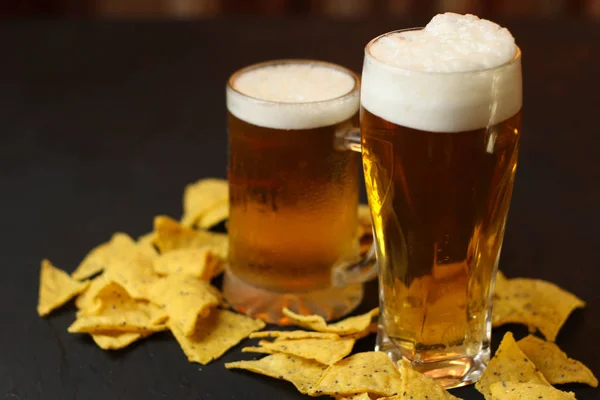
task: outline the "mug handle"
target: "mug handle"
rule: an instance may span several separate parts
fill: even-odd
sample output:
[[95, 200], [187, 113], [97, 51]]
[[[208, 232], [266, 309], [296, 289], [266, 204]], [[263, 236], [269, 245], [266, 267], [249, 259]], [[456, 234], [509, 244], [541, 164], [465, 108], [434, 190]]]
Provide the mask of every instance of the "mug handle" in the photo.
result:
[[[334, 266], [332, 277], [334, 286], [345, 286], [353, 284], [363, 283], [372, 279], [377, 275], [376, 252], [376, 243], [374, 239], [371, 247], [365, 256], [357, 261], [345, 262], [341, 262]], [[336, 132], [334, 146], [336, 150], [361, 152], [361, 145], [360, 128], [350, 127]]]

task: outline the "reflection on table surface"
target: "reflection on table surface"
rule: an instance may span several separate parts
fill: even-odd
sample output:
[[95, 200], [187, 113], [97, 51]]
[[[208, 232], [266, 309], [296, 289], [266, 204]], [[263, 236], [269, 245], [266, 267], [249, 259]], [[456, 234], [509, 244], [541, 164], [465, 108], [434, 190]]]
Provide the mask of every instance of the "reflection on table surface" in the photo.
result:
[[370, 16], [388, 16], [429, 15], [446, 11], [465, 13], [473, 13], [491, 18], [507, 16], [527, 17], [540, 19], [567, 16], [578, 18], [593, 18], [600, 19], [600, 0], [21, 0], [0, 5], [0, 16], [52, 15], [57, 16], [130, 17], [141, 18], [153, 17], [192, 18], [237, 14], [270, 15], [312, 15], [346, 19], [360, 18]]

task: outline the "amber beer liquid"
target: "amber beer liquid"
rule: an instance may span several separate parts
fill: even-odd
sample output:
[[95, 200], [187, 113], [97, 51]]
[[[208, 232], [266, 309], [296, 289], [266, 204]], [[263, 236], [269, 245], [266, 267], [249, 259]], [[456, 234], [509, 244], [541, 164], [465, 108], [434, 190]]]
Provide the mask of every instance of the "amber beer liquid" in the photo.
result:
[[[499, 36], [496, 41], [506, 48], [501, 54], [471, 51], [468, 43], [460, 43], [461, 37], [457, 33], [455, 47], [466, 47], [460, 54], [448, 55], [447, 40], [453, 41], [453, 32], [486, 29], [476, 17], [446, 15], [435, 18], [425, 29], [389, 33], [373, 40], [366, 48], [362, 93], [361, 126], [363, 165], [378, 252], [381, 316], [377, 347], [395, 359], [408, 358], [415, 367], [449, 387], [459, 386], [477, 381], [489, 361], [491, 297], [517, 165], [521, 120], [521, 82], [520, 53], [508, 31], [490, 31]], [[446, 50], [435, 51], [437, 41], [446, 41]], [[467, 61], [459, 57], [469, 52]]]
[[230, 244], [229, 260], [224, 290], [228, 301], [238, 310], [271, 322], [285, 322], [280, 309], [285, 306], [302, 313], [318, 313], [328, 318], [339, 317], [354, 308], [362, 298], [362, 286], [356, 285], [345, 288], [332, 288], [332, 267], [343, 260], [355, 258], [358, 253], [357, 228], [358, 176], [361, 155], [352, 152], [335, 150], [334, 143], [336, 132], [358, 126], [359, 94], [359, 80], [353, 73], [337, 65], [307, 60], [286, 60], [255, 65], [239, 71], [231, 77], [227, 91], [229, 150], [230, 215], [228, 225]]

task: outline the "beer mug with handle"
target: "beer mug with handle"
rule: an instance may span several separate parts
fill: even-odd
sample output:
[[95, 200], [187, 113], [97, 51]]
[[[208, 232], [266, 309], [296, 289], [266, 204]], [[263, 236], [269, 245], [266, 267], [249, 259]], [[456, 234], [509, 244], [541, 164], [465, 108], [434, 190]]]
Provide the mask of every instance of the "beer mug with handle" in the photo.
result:
[[353, 310], [362, 300], [363, 290], [361, 282], [375, 276], [374, 251], [370, 251], [365, 260], [358, 259], [357, 213], [360, 155], [334, 146], [339, 133], [358, 127], [360, 81], [354, 73], [338, 65], [312, 60], [277, 60], [249, 66], [234, 73], [229, 79], [226, 90], [228, 115], [229, 155], [230, 218], [228, 224], [230, 251], [223, 291], [228, 302], [237, 310], [273, 323], [287, 323], [281, 311], [285, 307], [302, 314], [319, 314], [329, 320], [341, 317]]

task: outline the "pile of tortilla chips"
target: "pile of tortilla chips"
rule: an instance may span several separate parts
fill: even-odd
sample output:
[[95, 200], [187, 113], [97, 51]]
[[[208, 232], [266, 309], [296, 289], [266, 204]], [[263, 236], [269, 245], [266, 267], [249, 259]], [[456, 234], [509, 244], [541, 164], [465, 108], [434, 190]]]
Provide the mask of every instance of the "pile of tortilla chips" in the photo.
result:
[[[170, 330], [190, 361], [205, 364], [217, 358], [246, 337], [261, 339], [257, 346], [245, 347], [241, 351], [265, 354], [261, 359], [226, 363], [228, 369], [242, 369], [291, 382], [302, 393], [312, 396], [330, 396], [340, 399], [434, 400], [455, 398], [435, 381], [414, 370], [406, 359], [395, 365], [383, 352], [352, 353], [355, 341], [376, 331], [377, 309], [330, 324], [318, 315], [303, 316], [286, 309], [282, 311], [291, 323], [306, 330], [261, 331], [265, 323], [228, 310], [221, 293], [210, 282], [223, 271], [228, 251], [228, 235], [207, 230], [228, 217], [228, 186], [225, 180], [206, 179], [187, 186], [184, 195], [184, 212], [180, 222], [165, 216], [155, 216], [153, 231], [135, 240], [123, 233], [115, 233], [109, 241], [92, 249], [70, 276], [46, 260], [42, 260], [38, 309], [39, 315], [44, 317], [76, 296], [77, 318], [67, 330], [72, 333], [89, 334], [97, 345], [104, 349], [120, 349], [157, 332]], [[508, 323], [520, 323], [540, 332], [548, 341], [530, 335], [516, 343], [511, 332], [507, 333], [476, 387], [488, 400], [537, 399], [574, 399], [574, 394], [556, 389], [552, 385], [578, 382], [596, 387], [599, 381], [585, 365], [568, 357], [554, 342], [560, 329], [571, 313], [586, 304], [574, 295], [549, 282], [524, 278], [508, 279], [498, 272], [494, 296], [493, 327]], [[359, 226], [357, 234], [364, 255], [372, 243], [370, 214], [367, 205], [358, 208]]]
[[[183, 214], [180, 223], [166, 216], [155, 216], [153, 231], [135, 240], [125, 233], [115, 233], [109, 241], [91, 250], [71, 275], [53, 266], [48, 260], [43, 260], [41, 269], [38, 314], [43, 317], [76, 296], [77, 318], [67, 330], [72, 333], [89, 334], [97, 345], [106, 350], [123, 348], [156, 332], [170, 330], [190, 361], [205, 364], [218, 357], [252, 333], [263, 328], [265, 323], [228, 310], [220, 292], [211, 284], [211, 280], [222, 272], [228, 251], [228, 235], [207, 230], [228, 217], [228, 181], [216, 179], [204, 179], [185, 187], [183, 203]], [[361, 218], [360, 235], [370, 236], [370, 220], [363, 205], [358, 211]], [[348, 338], [345, 346], [351, 350], [350, 341], [355, 339]]]
[[480, 379], [475, 386], [484, 396], [486, 400], [523, 399], [575, 399], [574, 393], [561, 391], [551, 386], [556, 384], [575, 383], [584, 383], [594, 387], [598, 386], [598, 381], [591, 371], [584, 365], [578, 361], [571, 359], [555, 344], [530, 335], [520, 341], [516, 342], [511, 332], [507, 332], [494, 356]]
[[246, 347], [243, 351], [269, 354], [257, 360], [231, 362], [224, 365], [229, 369], [241, 369], [291, 382], [299, 392], [313, 396], [331, 396], [337, 399], [384, 399], [393, 400], [426, 399], [431, 400], [456, 399], [435, 381], [412, 369], [409, 363], [405, 361], [396, 366], [386, 354], [381, 352], [366, 352], [350, 355], [355, 341], [375, 331], [377, 325], [372, 321], [378, 314], [378, 308], [365, 314], [347, 318], [336, 323], [328, 324], [319, 316], [301, 316], [284, 308], [284, 314], [296, 325], [309, 330], [282, 331], [264, 331], [251, 334], [250, 338], [274, 338], [273, 341], [260, 341], [258, 347]]
[[89, 334], [98, 346], [104, 349], [119, 349], [159, 331], [170, 330], [190, 361], [205, 364], [218, 357], [253, 332], [262, 329], [265, 323], [227, 310], [221, 293], [209, 282], [221, 273], [228, 250], [228, 239], [226, 234], [204, 230], [228, 217], [228, 186], [225, 180], [208, 179], [186, 186], [184, 198], [184, 214], [180, 223], [166, 216], [157, 216], [154, 220], [154, 231], [135, 240], [123, 233], [115, 233], [109, 241], [92, 249], [70, 276], [56, 268], [46, 259], [42, 263], [38, 312], [43, 317], [76, 295], [77, 318], [68, 329], [68, 332]]

